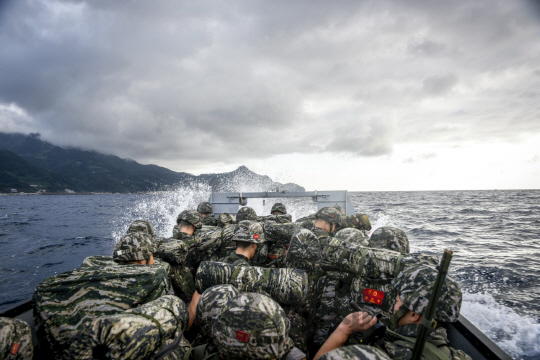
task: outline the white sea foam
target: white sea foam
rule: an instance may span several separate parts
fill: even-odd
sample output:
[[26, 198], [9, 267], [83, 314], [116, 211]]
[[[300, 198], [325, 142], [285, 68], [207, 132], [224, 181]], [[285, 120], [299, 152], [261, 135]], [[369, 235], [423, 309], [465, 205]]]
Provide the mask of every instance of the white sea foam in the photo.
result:
[[510, 308], [498, 303], [491, 294], [474, 294], [464, 293], [463, 302], [461, 312], [464, 316], [498, 344], [502, 349], [514, 357], [519, 359], [524, 357], [533, 358], [540, 357], [540, 324], [532, 318], [520, 315]]

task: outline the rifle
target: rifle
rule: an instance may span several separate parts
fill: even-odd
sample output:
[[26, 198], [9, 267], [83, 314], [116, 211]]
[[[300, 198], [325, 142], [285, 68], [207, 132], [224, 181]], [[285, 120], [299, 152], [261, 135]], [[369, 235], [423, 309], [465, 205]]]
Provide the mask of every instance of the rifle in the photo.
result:
[[432, 295], [424, 313], [422, 320], [422, 325], [419, 330], [413, 351], [413, 360], [420, 360], [422, 355], [428, 333], [427, 332], [428, 329], [434, 329], [436, 325], [436, 321], [432, 320], [435, 314], [436, 308], [441, 292], [453, 254], [451, 250], [445, 249], [439, 268], [438, 274], [432, 290]]

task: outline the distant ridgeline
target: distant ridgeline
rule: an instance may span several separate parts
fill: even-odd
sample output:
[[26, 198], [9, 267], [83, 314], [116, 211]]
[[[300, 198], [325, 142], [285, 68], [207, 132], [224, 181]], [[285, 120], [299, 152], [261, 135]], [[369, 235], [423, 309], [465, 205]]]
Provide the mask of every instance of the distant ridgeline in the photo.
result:
[[261, 191], [285, 190], [290, 191], [304, 191], [304, 188], [292, 183], [283, 184], [275, 182], [267, 176], [259, 175], [242, 166], [230, 173], [194, 175], [182, 172], [177, 172], [155, 165], [143, 165], [131, 160], [73, 148], [62, 148], [41, 140], [39, 134], [26, 135], [0, 132], [0, 193], [20, 192], [31, 193], [40, 192], [44, 193], [97, 192], [128, 193], [166, 190], [173, 190], [179, 186], [197, 183], [209, 185], [213, 191], [239, 191], [231, 187], [246, 181], [257, 183]]

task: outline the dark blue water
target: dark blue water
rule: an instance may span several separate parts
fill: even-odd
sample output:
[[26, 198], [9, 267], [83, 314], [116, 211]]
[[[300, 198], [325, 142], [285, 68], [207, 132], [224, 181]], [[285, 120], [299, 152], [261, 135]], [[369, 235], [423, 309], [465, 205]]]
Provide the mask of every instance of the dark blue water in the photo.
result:
[[[357, 211], [369, 214], [374, 229], [391, 224], [405, 230], [411, 243], [411, 252], [420, 251], [440, 255], [446, 247], [454, 251], [451, 275], [459, 281], [464, 292], [462, 313], [515, 358], [540, 359], [540, 232], [540, 190], [517, 191], [380, 192], [366, 192], [352, 193], [353, 202]], [[36, 285], [45, 278], [78, 267], [85, 257], [93, 255], [110, 255], [116, 239], [124, 233], [130, 222], [138, 218], [148, 219], [153, 223], [158, 234], [165, 236], [170, 234], [177, 214], [185, 208], [194, 208], [198, 202], [207, 199], [209, 188], [186, 188], [174, 193], [137, 195], [39, 196], [0, 196], [0, 312], [30, 298]], [[295, 218], [315, 211], [315, 205], [287, 203], [288, 207]], [[260, 213], [269, 212], [272, 201], [249, 204]]]

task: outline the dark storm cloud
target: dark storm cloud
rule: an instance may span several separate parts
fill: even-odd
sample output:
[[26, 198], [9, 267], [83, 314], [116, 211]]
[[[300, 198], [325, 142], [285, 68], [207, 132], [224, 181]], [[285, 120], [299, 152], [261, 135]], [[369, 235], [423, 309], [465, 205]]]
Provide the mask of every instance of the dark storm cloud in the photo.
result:
[[536, 13], [529, 11], [528, 2], [486, 1], [464, 3], [421, 1], [382, 2], [378, 1], [318, 2], [209, 1], [205, 2], [32, 1], [12, 1], [0, 8], [0, 44], [0, 131], [39, 131], [45, 139], [65, 145], [73, 145], [151, 162], [176, 160], [192, 166], [209, 161], [229, 163], [279, 154], [332, 152], [368, 156], [391, 154], [395, 144], [406, 143], [510, 140], [540, 131], [538, 99], [540, 47], [536, 39], [539, 28]]

